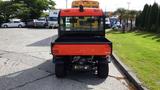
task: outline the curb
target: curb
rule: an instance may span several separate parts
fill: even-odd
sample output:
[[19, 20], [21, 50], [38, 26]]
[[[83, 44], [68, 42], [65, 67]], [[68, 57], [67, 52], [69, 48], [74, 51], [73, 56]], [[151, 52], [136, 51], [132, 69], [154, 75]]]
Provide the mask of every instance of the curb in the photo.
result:
[[132, 70], [128, 68], [125, 64], [122, 63], [118, 56], [114, 53], [113, 53], [112, 57], [113, 61], [122, 72], [130, 82], [134, 85], [137, 90], [149, 90], [147, 88], [142, 85], [142, 83], [136, 76], [132, 71]]

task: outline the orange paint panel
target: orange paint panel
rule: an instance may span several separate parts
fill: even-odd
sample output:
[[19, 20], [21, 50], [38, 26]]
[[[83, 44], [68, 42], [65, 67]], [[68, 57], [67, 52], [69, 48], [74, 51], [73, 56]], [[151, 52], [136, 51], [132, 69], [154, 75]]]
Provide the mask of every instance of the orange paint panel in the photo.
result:
[[52, 48], [53, 54], [57, 56], [62, 56], [60, 55], [64, 56], [69, 55], [74, 55], [72, 56], [76, 55], [89, 56], [89, 55], [106, 56], [111, 54], [111, 49], [110, 45], [104, 44], [55, 44]]

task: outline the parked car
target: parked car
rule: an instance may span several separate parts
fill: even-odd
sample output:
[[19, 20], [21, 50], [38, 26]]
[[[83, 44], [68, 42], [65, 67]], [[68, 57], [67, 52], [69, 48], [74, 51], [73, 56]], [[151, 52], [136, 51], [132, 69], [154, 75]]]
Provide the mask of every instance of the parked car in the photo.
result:
[[120, 22], [116, 22], [112, 27], [112, 29], [118, 29], [122, 28], [122, 24]]
[[110, 17], [110, 19], [111, 27], [113, 27], [118, 21], [119, 23], [119, 18], [114, 16], [112, 17]]
[[31, 28], [35, 27], [35, 19], [29, 19], [28, 21], [27, 19], [26, 26], [26, 27]]
[[40, 17], [42, 18], [36, 19], [34, 21], [34, 26], [37, 27], [46, 27], [47, 25], [47, 19], [44, 17]]
[[6, 23], [4, 23], [0, 26], [4, 28], [11, 27], [16, 27], [21, 28], [26, 26], [24, 22], [22, 22], [18, 19], [19, 20], [10, 20], [10, 22]]
[[48, 17], [47, 25], [48, 23], [47, 27], [48, 25], [48, 28], [57, 28], [58, 26], [58, 18], [56, 17]]

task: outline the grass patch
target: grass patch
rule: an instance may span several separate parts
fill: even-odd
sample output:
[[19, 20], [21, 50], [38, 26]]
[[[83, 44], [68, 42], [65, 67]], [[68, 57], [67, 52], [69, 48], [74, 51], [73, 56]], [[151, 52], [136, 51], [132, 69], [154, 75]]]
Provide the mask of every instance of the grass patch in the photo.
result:
[[123, 63], [124, 63], [134, 71], [138, 77], [144, 84], [146, 87], [152, 90], [160, 90], [160, 35], [152, 34], [154, 33], [140, 32], [136, 32], [122, 33], [114, 31], [110, 31], [106, 36], [108, 38], [113, 42], [113, 49], [116, 54], [121, 58]]

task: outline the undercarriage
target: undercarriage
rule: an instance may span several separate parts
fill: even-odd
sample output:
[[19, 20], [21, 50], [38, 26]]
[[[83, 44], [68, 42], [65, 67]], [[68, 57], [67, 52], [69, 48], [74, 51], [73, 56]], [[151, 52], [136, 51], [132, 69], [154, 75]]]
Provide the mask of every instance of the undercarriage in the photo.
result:
[[110, 57], [94, 56], [62, 56], [64, 57], [60, 56], [62, 57], [56, 57], [54, 58], [55, 66], [55, 72], [57, 77], [61, 78], [66, 76], [67, 74], [67, 72], [72, 71], [92, 71], [97, 72], [98, 77], [103, 78], [107, 78], [109, 70], [108, 64], [110, 61]]

